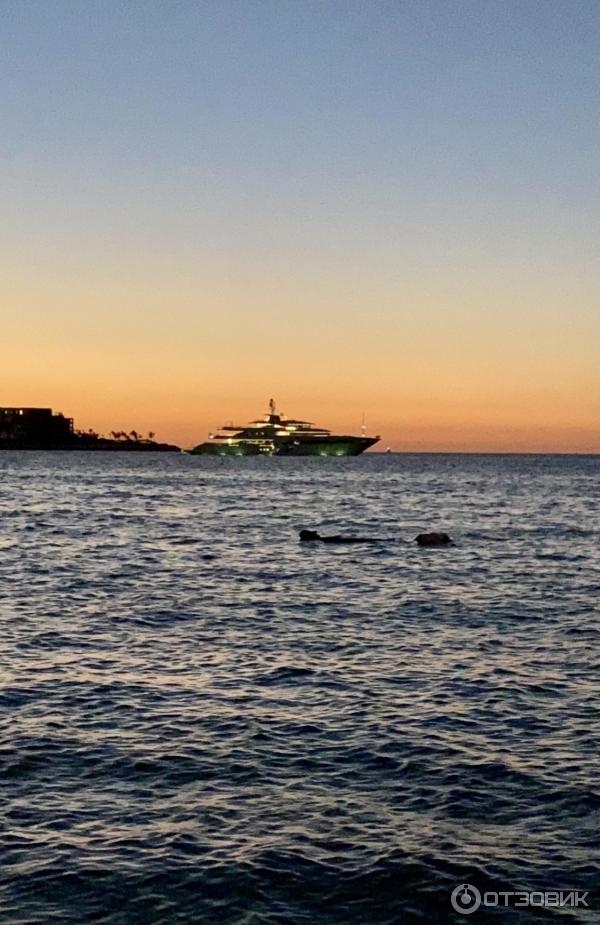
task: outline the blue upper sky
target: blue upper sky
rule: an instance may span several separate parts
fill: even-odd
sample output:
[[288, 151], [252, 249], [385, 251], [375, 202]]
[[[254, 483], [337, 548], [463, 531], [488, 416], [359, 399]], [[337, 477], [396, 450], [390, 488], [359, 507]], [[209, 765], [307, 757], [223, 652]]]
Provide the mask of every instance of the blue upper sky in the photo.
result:
[[[553, 223], [584, 224], [597, 186], [598, 58], [600, 7], [597, 2], [542, 0], [447, 0], [408, 2], [267, 2], [140, 2], [20, 0], [2, 4], [2, 148], [10, 179], [43, 214], [45, 204], [28, 185], [42, 186], [48, 206], [73, 192], [101, 211], [110, 199], [142, 197], [150, 219], [162, 209], [200, 208], [229, 234], [228, 219], [261, 220], [286, 208], [307, 222], [330, 209], [341, 218], [369, 223], [382, 216], [395, 227], [437, 216], [452, 226], [482, 222], [493, 208], [499, 234], [511, 230], [514, 219], [542, 230], [550, 209]], [[235, 214], [224, 215], [224, 200]]]

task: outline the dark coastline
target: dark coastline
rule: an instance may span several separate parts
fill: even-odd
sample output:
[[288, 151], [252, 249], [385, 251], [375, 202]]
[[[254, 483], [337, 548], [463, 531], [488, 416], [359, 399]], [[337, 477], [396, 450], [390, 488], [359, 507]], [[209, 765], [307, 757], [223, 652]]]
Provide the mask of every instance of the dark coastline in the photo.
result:
[[54, 452], [77, 451], [112, 452], [182, 452], [181, 448], [175, 445], [150, 441], [117, 441], [102, 439], [89, 441], [76, 439], [71, 443], [51, 445], [46, 444], [14, 441], [0, 441], [0, 450], [16, 450], [47, 451]]

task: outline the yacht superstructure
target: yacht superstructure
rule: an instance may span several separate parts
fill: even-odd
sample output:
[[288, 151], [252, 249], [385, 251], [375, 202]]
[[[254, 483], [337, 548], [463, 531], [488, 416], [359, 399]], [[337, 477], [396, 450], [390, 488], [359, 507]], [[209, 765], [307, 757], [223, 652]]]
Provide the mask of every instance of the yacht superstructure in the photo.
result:
[[308, 455], [327, 456], [353, 456], [358, 455], [376, 443], [381, 438], [368, 436], [334, 435], [328, 430], [317, 426], [307, 421], [289, 418], [277, 411], [275, 402], [272, 398], [269, 403], [269, 411], [261, 418], [241, 426], [230, 424], [225, 425], [216, 432], [209, 435], [209, 440], [200, 444], [189, 452], [196, 454], [225, 455], [279, 455], [302, 456]]

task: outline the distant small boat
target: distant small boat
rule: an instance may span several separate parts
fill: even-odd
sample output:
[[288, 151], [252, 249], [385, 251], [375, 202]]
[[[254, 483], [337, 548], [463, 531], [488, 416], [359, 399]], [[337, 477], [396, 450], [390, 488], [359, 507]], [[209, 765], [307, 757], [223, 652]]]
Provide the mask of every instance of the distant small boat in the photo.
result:
[[286, 416], [277, 412], [275, 401], [271, 399], [269, 405], [269, 412], [262, 418], [242, 426], [226, 425], [215, 433], [209, 435], [209, 440], [196, 446], [190, 452], [196, 455], [238, 455], [327, 456], [357, 456], [379, 441], [379, 436], [370, 437], [366, 436], [334, 435], [328, 430], [314, 426], [311, 422], [287, 418]]

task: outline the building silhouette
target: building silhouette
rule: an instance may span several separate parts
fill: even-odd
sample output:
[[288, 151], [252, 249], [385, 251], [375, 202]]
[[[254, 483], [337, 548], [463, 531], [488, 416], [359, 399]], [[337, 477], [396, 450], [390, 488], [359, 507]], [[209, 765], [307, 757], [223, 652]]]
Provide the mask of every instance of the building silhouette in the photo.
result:
[[0, 407], [0, 445], [4, 446], [27, 447], [33, 446], [42, 448], [67, 446], [73, 442], [74, 438], [73, 419], [53, 411], [49, 408], [11, 407]]

